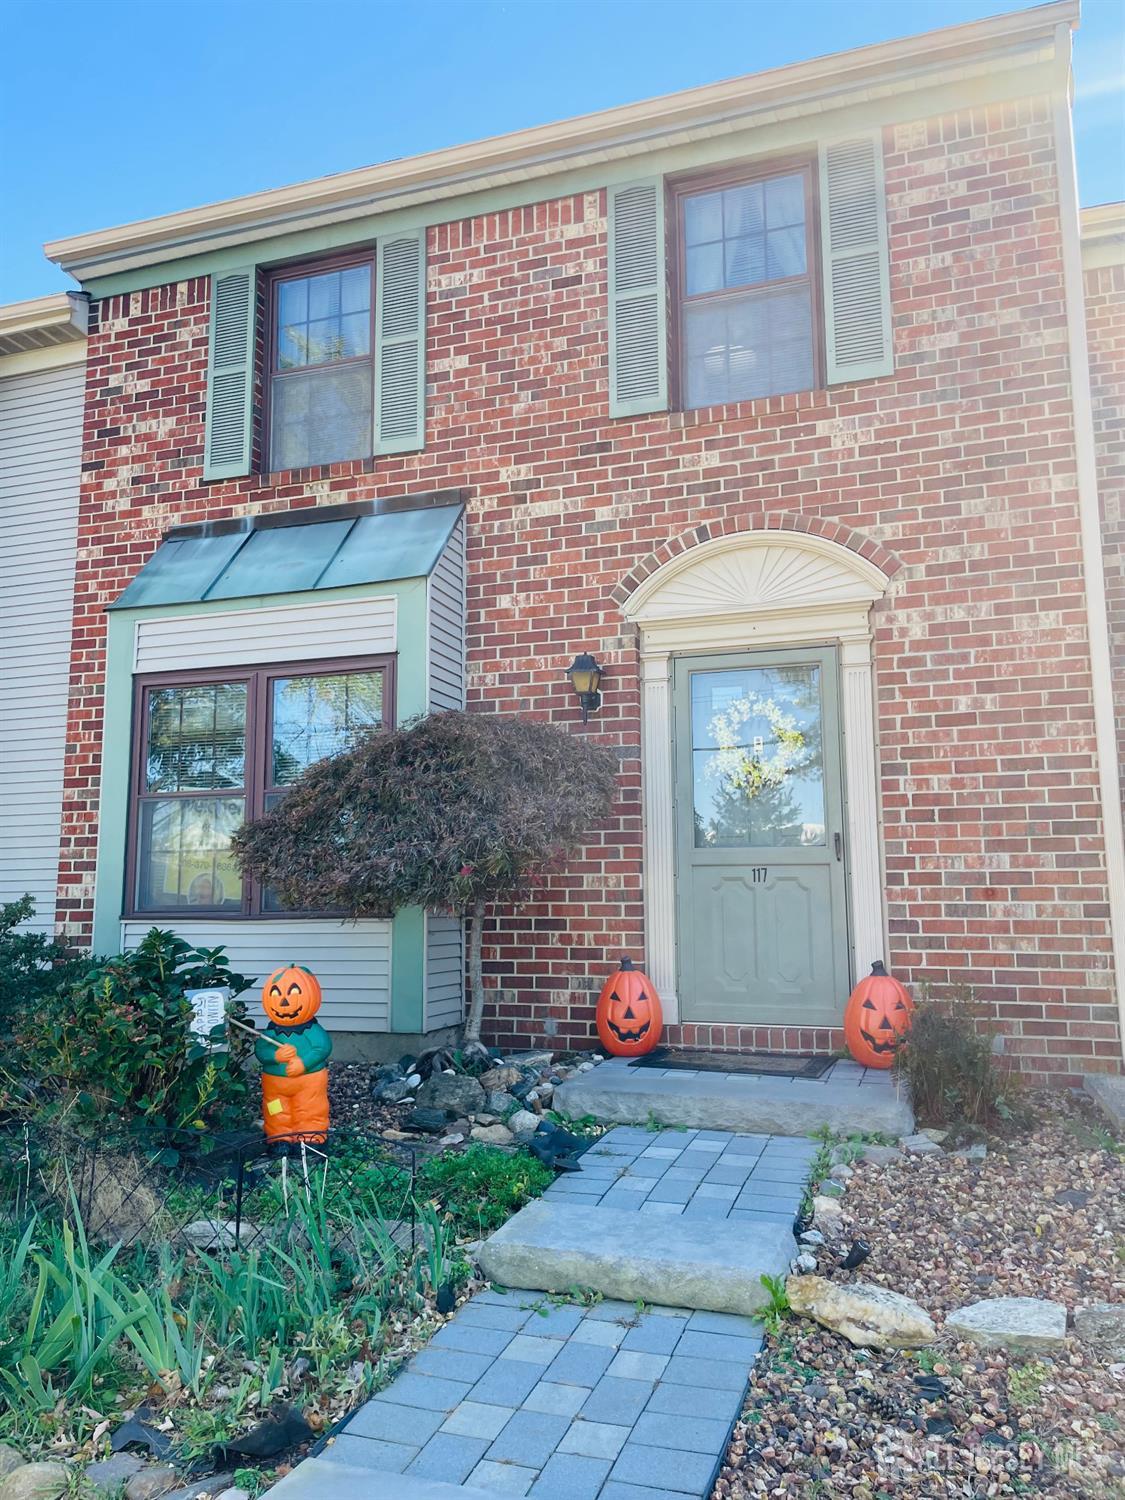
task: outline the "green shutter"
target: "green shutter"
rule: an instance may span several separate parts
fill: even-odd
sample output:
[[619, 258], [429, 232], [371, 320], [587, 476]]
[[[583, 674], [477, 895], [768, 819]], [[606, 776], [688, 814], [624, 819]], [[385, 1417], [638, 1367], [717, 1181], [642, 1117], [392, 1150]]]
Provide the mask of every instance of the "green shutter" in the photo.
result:
[[415, 450], [425, 446], [425, 230], [377, 241], [375, 384], [375, 453], [386, 454]]
[[889, 262], [881, 135], [877, 133], [821, 144], [820, 152], [821, 225], [828, 384], [855, 381], [892, 373], [894, 368], [889, 279]]
[[664, 186], [660, 177], [609, 188], [609, 367], [611, 416], [629, 416], [668, 409], [668, 396]]
[[251, 466], [252, 408], [256, 314], [256, 268], [251, 266], [213, 275], [211, 282], [211, 311], [207, 383], [204, 480], [219, 480], [248, 474]]

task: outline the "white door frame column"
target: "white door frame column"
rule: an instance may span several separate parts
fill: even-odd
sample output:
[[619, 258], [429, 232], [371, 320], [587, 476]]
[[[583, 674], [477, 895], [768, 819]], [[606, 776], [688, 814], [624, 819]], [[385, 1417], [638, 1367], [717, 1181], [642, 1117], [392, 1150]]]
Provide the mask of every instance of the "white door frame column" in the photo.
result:
[[837, 645], [840, 651], [844, 789], [847, 807], [849, 928], [853, 973], [861, 976], [886, 951], [881, 828], [878, 793], [870, 616], [871, 605], [887, 591], [888, 578], [878, 567], [843, 546], [814, 535], [777, 530], [744, 532], [709, 541], [678, 555], [646, 578], [625, 602], [624, 615], [640, 629], [646, 965], [669, 1023], [678, 1023], [673, 742], [671, 679], [672, 657], [808, 644]]

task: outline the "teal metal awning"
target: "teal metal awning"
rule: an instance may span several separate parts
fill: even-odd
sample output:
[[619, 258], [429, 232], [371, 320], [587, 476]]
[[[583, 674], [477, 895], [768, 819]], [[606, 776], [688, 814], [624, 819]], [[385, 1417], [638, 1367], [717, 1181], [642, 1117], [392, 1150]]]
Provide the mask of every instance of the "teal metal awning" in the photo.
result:
[[133, 608], [318, 590], [428, 576], [437, 563], [464, 509], [463, 503], [431, 504], [415, 508], [383, 507], [377, 501], [366, 506], [331, 508], [323, 519], [312, 519], [316, 512], [215, 523], [171, 532], [129, 585], [108, 608]]

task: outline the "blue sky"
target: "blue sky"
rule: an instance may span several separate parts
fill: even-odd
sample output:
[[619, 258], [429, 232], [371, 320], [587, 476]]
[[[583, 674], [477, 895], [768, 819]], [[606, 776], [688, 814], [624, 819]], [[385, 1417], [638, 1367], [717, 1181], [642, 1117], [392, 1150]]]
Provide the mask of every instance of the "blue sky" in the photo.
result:
[[[498, 133], [1020, 7], [1000, 0], [576, 0], [217, 0], [113, 0], [81, 5], [72, 0], [8, 0], [3, 29], [8, 65], [0, 100], [0, 302], [36, 296], [73, 284], [41, 256], [43, 241]], [[1083, 203], [1125, 198], [1125, 7], [1120, 0], [1086, 0], [1076, 48], [1078, 154]]]

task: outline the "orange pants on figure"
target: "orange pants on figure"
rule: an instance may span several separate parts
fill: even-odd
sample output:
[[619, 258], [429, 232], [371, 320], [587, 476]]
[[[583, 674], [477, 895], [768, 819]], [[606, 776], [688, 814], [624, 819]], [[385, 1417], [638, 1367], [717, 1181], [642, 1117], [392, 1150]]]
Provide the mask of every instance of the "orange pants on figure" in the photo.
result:
[[292, 1138], [318, 1143], [324, 1141], [329, 1122], [328, 1073], [326, 1068], [294, 1077], [262, 1073], [262, 1108], [265, 1133], [269, 1139]]

